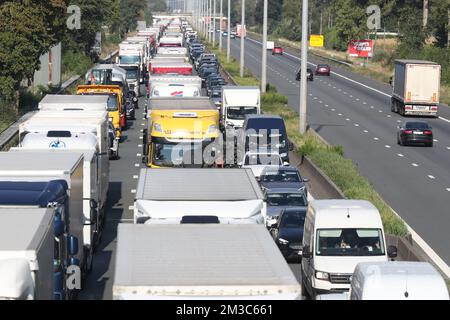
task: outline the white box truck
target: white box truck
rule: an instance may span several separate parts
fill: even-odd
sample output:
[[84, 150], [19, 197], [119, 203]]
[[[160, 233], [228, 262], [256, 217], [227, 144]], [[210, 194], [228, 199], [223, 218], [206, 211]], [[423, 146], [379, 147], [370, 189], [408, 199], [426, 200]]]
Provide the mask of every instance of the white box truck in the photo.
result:
[[262, 192], [250, 169], [197, 169], [187, 168], [183, 169], [171, 168], [169, 169], [141, 169], [135, 198], [134, 211], [134, 222], [150, 224], [160, 223], [171, 224], [178, 224], [187, 221], [213, 221], [224, 224], [264, 223], [265, 209]]
[[361, 262], [384, 262], [397, 256], [397, 248], [392, 246], [387, 248], [383, 226], [379, 212], [376, 207], [366, 200], [360, 200], [314, 200], [309, 202], [304, 229], [302, 245], [302, 260], [301, 265], [303, 286], [312, 298], [319, 294], [348, 291], [350, 287], [351, 277], [357, 264]]
[[[48, 150], [31, 150], [33, 151], [9, 152], [0, 152], [0, 182], [48, 182], [56, 180], [62, 180], [67, 186], [67, 193], [68, 201], [64, 208], [67, 226], [69, 233], [78, 239], [80, 247], [84, 248], [83, 237], [83, 230], [85, 223], [83, 211], [83, 166], [84, 158], [81, 152], [62, 153], [58, 152], [50, 154]], [[75, 257], [80, 263], [82, 270], [86, 271], [87, 264], [89, 257], [87, 249], [79, 251]]]
[[54, 298], [54, 253], [55, 249], [54, 222], [54, 211], [50, 208], [40, 208], [26, 207], [24, 208], [0, 208], [0, 300], [50, 300]]
[[260, 225], [203, 225], [193, 224], [171, 225], [145, 225], [119, 224], [118, 231], [116, 261], [113, 288], [113, 299], [120, 300], [268, 300], [301, 300], [301, 288], [294, 275], [264, 226]]
[[[83, 210], [85, 222], [83, 230], [83, 240], [85, 245], [89, 250], [91, 258], [95, 249], [99, 242], [106, 213], [107, 194], [103, 188], [103, 184], [101, 180], [100, 164], [99, 163], [100, 159], [98, 150], [96, 137], [89, 133], [77, 135], [76, 134], [69, 137], [65, 136], [59, 140], [59, 144], [64, 144], [66, 148], [51, 148], [55, 138], [49, 136], [45, 133], [28, 133], [21, 143], [21, 147], [11, 148], [9, 152], [16, 152], [36, 150], [48, 150], [50, 158], [55, 152], [68, 153], [80, 152], [84, 155], [83, 168]], [[90, 263], [87, 268], [90, 269]]]
[[408, 115], [431, 116], [438, 117], [438, 109], [440, 94], [440, 85], [441, 65], [430, 61], [414, 60], [395, 60], [395, 65], [393, 81], [393, 91], [391, 101], [391, 111], [398, 113], [403, 116]]
[[261, 112], [260, 90], [258, 87], [248, 86], [223, 86], [222, 89], [222, 125], [228, 129], [234, 129], [241, 128], [243, 125], [246, 114], [260, 114]]
[[87, 110], [85, 111], [93, 110], [106, 111], [108, 107], [109, 96], [93, 95], [64, 95], [48, 94], [39, 102], [38, 106], [39, 110], [44, 111], [54, 111], [77, 110]]
[[327, 294], [318, 296], [316, 300], [449, 300], [449, 294], [447, 286], [444, 280], [437, 270], [432, 265], [427, 262], [421, 262], [389, 261], [387, 262], [369, 262], [359, 263], [356, 267], [352, 277], [351, 287], [349, 292], [337, 294]]

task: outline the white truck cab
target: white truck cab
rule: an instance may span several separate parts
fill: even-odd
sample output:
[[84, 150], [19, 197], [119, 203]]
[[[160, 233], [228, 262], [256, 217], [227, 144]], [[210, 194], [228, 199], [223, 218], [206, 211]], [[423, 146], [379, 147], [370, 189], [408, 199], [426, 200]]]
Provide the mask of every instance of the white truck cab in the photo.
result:
[[222, 86], [222, 110], [221, 114], [222, 118], [222, 123], [225, 128], [242, 128], [245, 119], [245, 115], [250, 114], [261, 114], [260, 90], [258, 87], [248, 86]]
[[301, 268], [303, 285], [309, 295], [314, 298], [317, 294], [328, 293], [337, 293], [349, 291], [352, 275], [357, 264], [361, 262], [385, 262], [397, 256], [397, 248], [392, 246], [386, 249], [386, 242], [380, 214], [376, 207], [366, 200], [353, 200], [339, 199], [337, 200], [316, 200], [309, 202], [303, 237], [303, 248]]

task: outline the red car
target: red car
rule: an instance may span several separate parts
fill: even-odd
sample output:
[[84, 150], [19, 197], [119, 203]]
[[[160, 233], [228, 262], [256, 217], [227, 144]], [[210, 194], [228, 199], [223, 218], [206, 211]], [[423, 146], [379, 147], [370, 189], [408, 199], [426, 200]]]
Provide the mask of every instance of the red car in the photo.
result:
[[279, 46], [275, 46], [272, 50], [272, 55], [278, 54], [282, 55], [283, 53], [283, 48]]
[[325, 75], [330, 76], [330, 66], [326, 64], [321, 64], [317, 65], [315, 72], [316, 75]]

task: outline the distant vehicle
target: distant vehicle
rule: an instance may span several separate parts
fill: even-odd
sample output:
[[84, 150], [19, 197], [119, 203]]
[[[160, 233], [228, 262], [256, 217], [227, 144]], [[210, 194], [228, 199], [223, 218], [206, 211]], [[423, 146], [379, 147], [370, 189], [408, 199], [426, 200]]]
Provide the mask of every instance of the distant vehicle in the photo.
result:
[[209, 96], [211, 100], [216, 106], [220, 111], [222, 100], [222, 90], [221, 86], [217, 86], [219, 87], [212, 87]]
[[285, 209], [281, 212], [280, 216], [275, 224], [271, 226], [270, 233], [284, 257], [287, 259], [293, 256], [301, 259], [302, 249], [302, 241], [307, 209], [306, 207], [294, 207]]
[[222, 86], [226, 85], [226, 82], [222, 77], [218, 76], [220, 77], [210, 78], [206, 85], [207, 89], [207, 93], [209, 96], [213, 87]]
[[330, 76], [330, 74], [331, 70], [329, 65], [327, 64], [321, 64], [317, 65], [315, 72], [316, 75], [323, 75]]
[[[313, 72], [311, 68], [307, 68], [307, 80], [312, 81], [313, 81]], [[301, 70], [300, 68], [297, 72], [296, 76], [296, 80], [299, 81], [300, 81], [301, 77]]]
[[228, 37], [228, 33], [229, 32], [225, 31], [222, 33], [222, 37]]
[[309, 179], [303, 178], [297, 168], [290, 166], [283, 166], [285, 167], [273, 168], [265, 168], [262, 172], [260, 178], [260, 185], [263, 190], [273, 190], [283, 188], [287, 189], [291, 189], [304, 192], [307, 197], [307, 189], [305, 183], [309, 181]]
[[269, 227], [275, 224], [279, 218], [280, 215], [283, 210], [292, 207], [302, 207], [306, 208], [308, 206], [308, 202], [305, 194], [301, 191], [297, 191], [290, 189], [277, 189], [273, 190], [265, 190], [264, 192], [267, 209], [267, 213], [266, 224]]
[[269, 167], [274, 168], [278, 168], [284, 165], [288, 165], [288, 163], [283, 163], [282, 159], [278, 153], [267, 151], [261, 150], [251, 152], [247, 152], [242, 160], [238, 164], [239, 167], [251, 169], [253, 173], [257, 180], [259, 180], [261, 173], [265, 167]]
[[427, 122], [421, 121], [406, 121], [403, 125], [398, 127], [397, 139], [397, 143], [400, 145], [423, 144], [429, 147], [433, 147], [433, 135], [432, 128]]
[[275, 45], [274, 41], [267, 41], [267, 50], [272, 50], [274, 49]]
[[272, 55], [279, 54], [279, 55], [283, 55], [283, 48], [280, 46], [275, 46], [272, 50]]
[[391, 100], [391, 111], [399, 114], [403, 116], [408, 115], [431, 116], [438, 117], [438, 108], [440, 96], [440, 87], [441, 65], [430, 61], [412, 60], [395, 60], [395, 66], [393, 80], [393, 90]]
[[235, 39], [236, 38], [236, 34], [231, 33], [230, 35], [230, 39]]

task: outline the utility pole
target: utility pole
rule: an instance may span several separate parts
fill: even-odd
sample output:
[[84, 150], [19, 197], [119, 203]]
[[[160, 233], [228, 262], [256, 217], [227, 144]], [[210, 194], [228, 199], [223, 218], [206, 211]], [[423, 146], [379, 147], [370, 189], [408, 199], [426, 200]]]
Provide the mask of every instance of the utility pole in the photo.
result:
[[423, 0], [423, 28], [425, 28], [427, 27], [428, 19], [428, 6], [429, 0]]
[[322, 35], [323, 33], [323, 14], [321, 10], [320, 17], [320, 29], [319, 34]]
[[268, 8], [268, 0], [264, 0], [263, 17], [263, 38], [262, 43], [263, 41], [262, 56], [262, 62], [261, 81], [261, 92], [264, 93], [266, 92], [267, 76], [267, 30]]
[[219, 31], [219, 48], [221, 52], [223, 47], [222, 32], [223, 14], [223, 0], [220, 0], [220, 14]]
[[308, 0], [303, 0], [302, 11], [302, 24], [301, 53], [301, 64], [300, 99], [299, 125], [300, 133], [302, 134], [306, 133], [306, 128], [307, 124], [306, 120], [307, 110], [307, 55], [308, 45], [307, 41], [308, 35]]
[[230, 61], [231, 40], [231, 38], [230, 34], [231, 30], [231, 0], [228, 0], [228, 8], [227, 27], [227, 60], [228, 64]]
[[242, 0], [241, 11], [241, 42], [240, 61], [240, 77], [244, 77], [244, 73], [245, 45], [244, 29], [245, 23], [245, 0]]
[[215, 48], [216, 44], [216, 0], [213, 0], [213, 9], [214, 7], [213, 14], [213, 44], [213, 48]]

